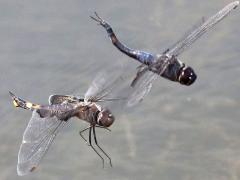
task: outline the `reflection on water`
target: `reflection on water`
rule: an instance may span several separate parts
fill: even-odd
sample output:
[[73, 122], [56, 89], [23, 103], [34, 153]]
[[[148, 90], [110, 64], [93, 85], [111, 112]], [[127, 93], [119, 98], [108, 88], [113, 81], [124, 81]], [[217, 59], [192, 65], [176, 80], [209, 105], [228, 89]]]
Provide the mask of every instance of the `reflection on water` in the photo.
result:
[[[110, 133], [98, 129], [99, 141], [111, 156], [113, 161], [113, 168], [102, 169], [100, 160], [85, 144], [79, 136], [78, 131], [87, 125], [73, 119], [69, 125], [58, 137], [41, 164], [37, 172], [23, 178], [30, 179], [117, 179], [218, 179], [240, 179], [240, 151], [239, 90], [240, 86], [239, 35], [239, 8], [180, 57], [182, 60], [193, 67], [198, 75], [197, 81], [193, 86], [187, 87], [160, 78], [156, 81], [152, 90], [143, 103], [132, 109], [117, 113], [117, 119]], [[102, 1], [44, 1], [0, 1], [0, 29], [1, 89], [0, 93], [1, 101], [1, 129], [0, 133], [1, 145], [0, 149], [1, 159], [1, 179], [17, 179], [16, 171], [17, 155], [23, 132], [31, 115], [27, 111], [13, 109], [8, 93], [8, 89], [34, 102], [47, 103], [48, 96], [54, 93], [69, 94], [73, 92], [84, 93], [97, 72], [105, 68], [116, 67], [116, 63], [123, 64], [127, 72], [134, 74], [136, 68], [139, 64], [117, 51], [111, 44], [104, 31], [88, 18], [95, 10], [111, 23], [120, 39], [131, 47], [156, 52], [160, 52], [170, 45], [198, 20], [203, 16], [210, 16], [227, 4], [230, 0], [194, 1], [183, 0], [139, 1], [135, 0], [114, 2], [106, 0]]]

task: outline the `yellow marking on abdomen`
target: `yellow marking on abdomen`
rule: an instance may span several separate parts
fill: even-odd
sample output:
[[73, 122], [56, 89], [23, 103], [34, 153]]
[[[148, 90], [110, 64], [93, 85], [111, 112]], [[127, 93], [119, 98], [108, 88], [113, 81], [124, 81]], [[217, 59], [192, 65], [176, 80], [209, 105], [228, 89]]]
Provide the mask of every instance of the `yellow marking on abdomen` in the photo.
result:
[[40, 105], [31, 103], [29, 102], [27, 102], [26, 105], [27, 108], [32, 109], [32, 108], [35, 109], [39, 109], [40, 107]]
[[34, 104], [32, 104], [32, 108], [37, 109], [41, 108], [40, 107], [40, 105]]
[[13, 100], [13, 104], [15, 107], [19, 107], [18, 103], [16, 102], [18, 101]]
[[30, 109], [32, 108], [33, 104], [29, 102], [26, 102], [26, 107]]

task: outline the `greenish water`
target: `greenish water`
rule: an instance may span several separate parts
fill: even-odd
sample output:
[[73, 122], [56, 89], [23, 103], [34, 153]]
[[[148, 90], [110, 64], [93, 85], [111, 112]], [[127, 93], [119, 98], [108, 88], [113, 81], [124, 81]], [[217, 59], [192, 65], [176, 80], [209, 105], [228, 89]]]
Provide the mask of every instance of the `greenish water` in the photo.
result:
[[116, 68], [117, 63], [124, 64], [127, 72], [134, 72], [139, 64], [122, 54], [113, 47], [104, 30], [89, 18], [95, 10], [112, 25], [120, 39], [131, 47], [156, 53], [160, 52], [173, 43], [187, 30], [203, 16], [210, 16], [225, 6], [230, 0], [194, 1], [187, 0], [123, 1], [114, 1], [106, 0], [98, 1], [74, 0], [8, 1], [0, 0], [0, 7], [0, 78], [1, 84], [0, 95], [1, 99], [0, 154], [0, 180], [27, 179], [75, 179], [108, 179], [123, 180], [142, 179], [197, 180], [209, 179], [211, 180], [240, 179], [240, 92], [240, 57], [239, 35], [240, 29], [239, 22], [240, 12], [239, 8], [212, 30], [181, 56], [182, 61], [192, 66], [198, 75], [198, 79], [194, 85], [187, 87], [160, 78], [155, 82], [152, 90], [142, 103], [129, 111], [116, 113], [117, 119], [113, 125], [111, 133], [98, 130], [99, 141], [112, 158], [113, 168], [102, 169], [100, 160], [78, 135], [78, 131], [87, 125], [74, 119], [59, 135], [35, 173], [24, 177], [18, 177], [16, 173], [17, 155], [24, 130], [31, 116], [30, 112], [14, 109], [8, 95], [8, 89], [20, 96], [37, 103], [47, 103], [48, 96], [55, 93], [68, 94], [75, 92], [84, 93], [97, 72], [105, 68]]

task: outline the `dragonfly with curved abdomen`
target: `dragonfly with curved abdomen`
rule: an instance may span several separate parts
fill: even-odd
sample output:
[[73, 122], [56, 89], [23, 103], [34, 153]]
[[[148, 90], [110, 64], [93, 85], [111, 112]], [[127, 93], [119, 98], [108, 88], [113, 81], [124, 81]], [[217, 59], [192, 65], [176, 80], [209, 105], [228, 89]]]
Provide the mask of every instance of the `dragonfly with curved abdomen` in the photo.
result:
[[[99, 102], [120, 100], [122, 98], [107, 98], [119, 79], [111, 79], [104, 74], [100, 74], [93, 82], [85, 94], [84, 98], [71, 95], [51, 95], [49, 98], [49, 105], [45, 105], [35, 104], [24, 100], [18, 97], [11, 92], [9, 92], [13, 101], [14, 106], [33, 111], [32, 116], [24, 133], [22, 143], [18, 155], [18, 162], [17, 169], [18, 175], [25, 175], [35, 170], [51, 145], [57, 134], [72, 117], [76, 117], [90, 124], [90, 126], [79, 132], [80, 135], [84, 140], [97, 154], [101, 158], [104, 168], [104, 159], [97, 149], [92, 144], [92, 134], [94, 139], [95, 145], [99, 148], [100, 152], [107, 157], [111, 167], [112, 165], [110, 156], [99, 146], [97, 139], [95, 127], [107, 129], [113, 124], [115, 118], [109, 109], [100, 105]], [[89, 129], [89, 136], [88, 141], [83, 137], [83, 132]]]
[[89, 16], [103, 27], [104, 27], [108, 34], [114, 46], [116, 46], [120, 51], [141, 63], [141, 66], [138, 67], [138, 71], [136, 76], [130, 85], [136, 89], [129, 98], [128, 104], [133, 105], [137, 103], [142, 100], [145, 95], [149, 92], [152, 86], [152, 81], [156, 79], [159, 75], [169, 80], [177, 82], [181, 84], [189, 86], [194, 83], [197, 77], [194, 71], [190, 66], [186, 66], [184, 63], [179, 60], [178, 56], [194, 43], [198, 39], [210, 29], [229, 14], [229, 13], [239, 5], [239, 0], [234, 2], [230, 3], [223, 8], [214, 15], [206, 20], [203, 18], [200, 23], [187, 33], [178, 41], [175, 44], [168, 48], [160, 54], [154, 54], [138, 50], [131, 49], [119, 41], [112, 28], [109, 23], [104, 20], [95, 12], [95, 16]]

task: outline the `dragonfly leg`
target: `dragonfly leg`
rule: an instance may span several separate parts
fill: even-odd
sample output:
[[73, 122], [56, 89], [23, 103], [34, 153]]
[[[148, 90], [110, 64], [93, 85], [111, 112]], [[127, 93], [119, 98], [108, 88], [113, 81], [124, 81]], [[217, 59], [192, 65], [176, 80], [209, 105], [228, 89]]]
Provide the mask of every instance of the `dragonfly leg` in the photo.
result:
[[91, 145], [89, 143], [83, 135], [83, 131], [84, 132], [90, 128], [91, 126], [88, 127], [80, 131], [79, 130], [79, 134], [81, 137], [85, 142], [89, 147]]
[[169, 48], [167, 49], [162, 53], [165, 54], [167, 53], [171, 50]]
[[[89, 147], [91, 145], [89, 143], [83, 135], [83, 133], [91, 127], [91, 126], [88, 127], [80, 131], [79, 130], [79, 134], [81, 137], [85, 142]], [[97, 125], [94, 126], [100, 128], [107, 130], [111, 132], [111, 130], [109, 128]]]
[[112, 164], [111, 159], [107, 153], [98, 145], [96, 134], [94, 125], [92, 128], [93, 128], [93, 132], [95, 143], [97, 146], [102, 152], [109, 160], [110, 165], [112, 168]]
[[102, 160], [103, 167], [104, 169], [104, 159], [103, 158], [98, 152], [92, 145], [91, 140], [92, 128], [95, 126], [91, 127], [93, 126], [89, 127], [89, 143], [91, 147], [95, 152]]

